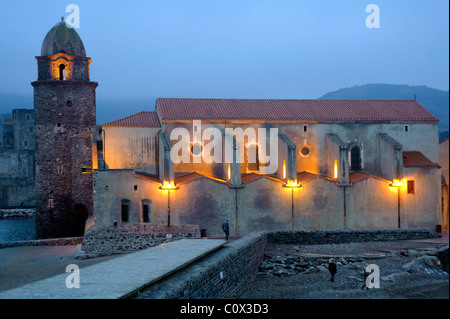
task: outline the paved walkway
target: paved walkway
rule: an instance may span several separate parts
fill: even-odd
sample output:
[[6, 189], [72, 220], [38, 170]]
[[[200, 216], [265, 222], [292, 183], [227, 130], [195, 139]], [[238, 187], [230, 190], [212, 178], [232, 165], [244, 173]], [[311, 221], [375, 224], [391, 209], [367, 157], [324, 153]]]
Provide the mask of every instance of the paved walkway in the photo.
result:
[[117, 299], [126, 297], [141, 289], [178, 270], [219, 248], [226, 243], [223, 239], [211, 239], [207, 240], [191, 239], [183, 239], [122, 256], [80, 269], [80, 288], [67, 288], [66, 279], [73, 273], [66, 273], [24, 285], [20, 287], [0, 292], [0, 299]]

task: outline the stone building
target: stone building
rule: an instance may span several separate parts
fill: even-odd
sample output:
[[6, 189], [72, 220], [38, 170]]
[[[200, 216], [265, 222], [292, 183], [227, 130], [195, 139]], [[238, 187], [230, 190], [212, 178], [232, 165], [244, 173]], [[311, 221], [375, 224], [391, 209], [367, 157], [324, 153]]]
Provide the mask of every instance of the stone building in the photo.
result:
[[87, 132], [91, 132], [95, 129], [96, 121], [96, 107], [95, 90], [98, 84], [90, 81], [90, 58], [86, 56], [84, 46], [77, 32], [63, 21], [54, 26], [48, 33], [43, 42], [40, 56], [36, 56], [38, 71], [38, 79], [32, 83], [34, 90], [35, 130], [36, 138], [36, 186], [37, 238], [75, 236], [83, 234], [85, 221], [88, 215], [92, 215], [93, 190], [91, 174], [83, 174], [83, 167], [92, 167], [92, 145], [91, 136], [81, 134]]
[[[158, 98], [153, 112], [145, 111], [102, 125], [97, 140], [102, 142], [101, 166], [94, 170], [94, 199], [95, 225], [109, 227], [116, 225], [147, 223], [159, 225], [168, 223], [170, 210], [170, 222], [176, 224], [196, 224], [208, 235], [220, 235], [222, 220], [229, 219], [233, 234], [246, 234], [255, 230], [283, 230], [365, 228], [425, 228], [434, 229], [441, 223], [439, 216], [440, 168], [438, 164], [438, 120], [414, 100], [246, 100], [224, 99], [182, 99]], [[276, 132], [275, 139], [261, 143], [258, 134], [268, 133], [272, 130]], [[183, 152], [188, 151], [187, 161], [175, 162], [170, 154]], [[223, 160], [227, 148], [232, 150], [233, 162], [229, 163]], [[264, 157], [270, 151], [276, 153], [273, 164]], [[210, 159], [211, 152], [218, 152], [217, 162]], [[227, 138], [227, 130], [237, 134]], [[217, 139], [216, 149], [209, 144]], [[183, 145], [183, 131], [188, 137]]]
[[374, 228], [435, 228], [442, 223], [439, 212], [440, 174], [438, 143], [438, 120], [414, 100], [289, 100], [191, 99], [157, 98], [154, 111], [144, 111], [98, 126], [95, 122], [95, 89], [98, 84], [89, 80], [90, 58], [87, 58], [80, 37], [62, 21], [53, 27], [46, 36], [38, 62], [38, 80], [33, 82], [35, 102], [37, 220], [39, 237], [71, 236], [81, 233], [86, 217], [92, 230], [109, 228], [132, 229], [160, 229], [165, 226], [196, 225], [204, 235], [222, 235], [221, 225], [224, 219], [230, 220], [231, 235], [248, 233], [255, 230], [343, 229]]
[[18, 207], [22, 206], [33, 207], [35, 203], [35, 148], [34, 125], [34, 111], [31, 109], [14, 109], [11, 117], [4, 118], [2, 122], [2, 133], [0, 147], [0, 207]]

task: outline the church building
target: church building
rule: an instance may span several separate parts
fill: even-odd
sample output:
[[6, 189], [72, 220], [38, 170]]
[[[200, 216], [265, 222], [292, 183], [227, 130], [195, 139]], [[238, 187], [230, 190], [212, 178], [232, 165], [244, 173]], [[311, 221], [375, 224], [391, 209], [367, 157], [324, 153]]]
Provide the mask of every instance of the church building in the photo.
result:
[[32, 83], [35, 93], [37, 203], [39, 227], [52, 235], [87, 218], [87, 227], [111, 227], [131, 225], [198, 225], [204, 236], [222, 235], [221, 224], [226, 219], [230, 220], [230, 235], [244, 235], [256, 230], [291, 230], [389, 228], [426, 228], [434, 230], [443, 222], [439, 219], [440, 177], [438, 142], [438, 119], [414, 100], [338, 100], [157, 98], [155, 107], [108, 123], [97, 124], [95, 117], [95, 89], [98, 83], [90, 81], [89, 72], [91, 59], [86, 56], [83, 44], [77, 34], [62, 21], [50, 30], [44, 41], [38, 61], [38, 80]]

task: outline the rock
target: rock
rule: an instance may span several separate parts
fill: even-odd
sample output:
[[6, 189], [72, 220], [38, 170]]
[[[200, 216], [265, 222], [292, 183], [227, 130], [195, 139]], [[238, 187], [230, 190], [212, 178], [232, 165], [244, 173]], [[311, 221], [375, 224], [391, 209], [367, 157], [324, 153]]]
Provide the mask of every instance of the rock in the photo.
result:
[[273, 275], [280, 277], [285, 277], [290, 276], [296, 273], [288, 270], [283, 269], [279, 269], [279, 270], [273, 272]]
[[394, 275], [391, 275], [387, 276], [383, 276], [379, 278], [384, 281], [388, 281], [393, 282], [395, 278]]
[[449, 245], [447, 245], [437, 250], [437, 256], [439, 259], [441, 263], [443, 270], [448, 273], [449, 271]]
[[328, 269], [324, 266], [320, 265], [315, 268], [319, 269], [319, 271], [324, 272], [328, 272]]
[[435, 266], [435, 263], [432, 257], [428, 256], [424, 256], [423, 259], [424, 262], [426, 266], [431, 267]]
[[260, 266], [260, 268], [264, 270], [271, 269], [275, 267], [273, 264], [265, 262], [263, 262]]
[[357, 277], [353, 276], [348, 276], [349, 279], [353, 279], [359, 281], [360, 282], [364, 282], [364, 279], [362, 278]]
[[317, 267], [319, 266], [312, 268], [310, 268], [309, 273], [316, 273], [320, 272], [320, 269]]
[[408, 255], [412, 257], [417, 257], [419, 256], [419, 252], [415, 251], [417, 250], [409, 249], [408, 251]]
[[303, 262], [299, 262], [297, 265], [300, 267], [306, 268], [310, 266], [309, 262], [305, 262], [307, 261]]

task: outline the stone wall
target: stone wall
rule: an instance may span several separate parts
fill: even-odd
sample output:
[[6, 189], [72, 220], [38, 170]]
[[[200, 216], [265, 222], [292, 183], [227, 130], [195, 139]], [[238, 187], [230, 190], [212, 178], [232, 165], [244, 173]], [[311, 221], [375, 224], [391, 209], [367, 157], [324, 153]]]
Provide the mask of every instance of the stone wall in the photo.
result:
[[267, 233], [268, 241], [271, 244], [301, 244], [306, 245], [329, 244], [338, 244], [354, 242], [384, 241], [407, 240], [411, 240], [435, 238], [441, 238], [438, 234], [426, 229], [371, 229], [367, 230], [333, 230], [301, 231], [296, 231], [292, 232], [288, 231], [275, 231]]
[[437, 234], [425, 229], [407, 230], [368, 230], [310, 231], [280, 231], [254, 232], [224, 246], [220, 249], [166, 278], [146, 288], [134, 297], [146, 299], [231, 299], [238, 298], [245, 289], [247, 284], [254, 279], [262, 261], [267, 244], [322, 244], [367, 241], [414, 240], [440, 237]]
[[88, 256], [104, 255], [131, 252], [155, 246], [164, 243], [184, 238], [191, 238], [200, 237], [200, 230], [198, 225], [172, 225], [168, 227], [164, 225], [153, 225], [137, 224], [135, 225], [120, 225], [113, 227], [101, 227], [95, 226], [86, 231], [81, 250]]
[[18, 241], [12, 242], [0, 243], [0, 248], [8, 248], [26, 246], [62, 246], [77, 245], [82, 243], [83, 237], [65, 237], [67, 238], [62, 238], [44, 239], [36, 240]]
[[235, 298], [241, 295], [246, 288], [248, 283], [254, 280], [260, 264], [261, 264], [266, 246], [266, 241], [267, 235], [263, 232], [255, 232], [248, 235], [228, 244], [212, 254], [205, 257], [178, 272], [174, 275], [162, 280], [141, 292], [138, 298], [155, 299], [220, 299]]
[[18, 208], [16, 209], [0, 209], [0, 219], [26, 219], [31, 218], [35, 215], [36, 211], [36, 209], [35, 208], [31, 208], [27, 209]]

